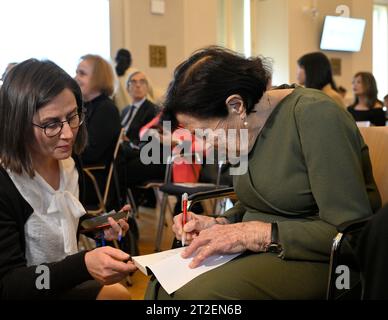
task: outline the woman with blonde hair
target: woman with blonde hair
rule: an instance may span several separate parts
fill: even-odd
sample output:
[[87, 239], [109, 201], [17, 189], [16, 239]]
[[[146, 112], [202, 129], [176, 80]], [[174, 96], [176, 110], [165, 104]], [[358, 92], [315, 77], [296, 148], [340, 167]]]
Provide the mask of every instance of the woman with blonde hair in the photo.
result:
[[[75, 79], [81, 88], [83, 98], [85, 102], [84, 106], [85, 110], [85, 120], [88, 132], [88, 144], [81, 156], [84, 165], [89, 165], [102, 164], [108, 167], [121, 129], [119, 112], [111, 97], [114, 91], [114, 75], [112, 67], [106, 60], [97, 55], [88, 54], [81, 57], [81, 59], [76, 70], [76, 75]], [[94, 194], [87, 191], [86, 198], [86, 203], [95, 203]], [[98, 178], [98, 182], [103, 186], [105, 179], [105, 175]], [[94, 190], [86, 186], [86, 190]]]

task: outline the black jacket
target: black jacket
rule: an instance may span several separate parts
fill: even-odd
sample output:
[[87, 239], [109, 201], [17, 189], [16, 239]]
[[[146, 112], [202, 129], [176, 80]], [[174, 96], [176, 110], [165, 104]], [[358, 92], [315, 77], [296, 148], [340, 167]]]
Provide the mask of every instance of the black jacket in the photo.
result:
[[81, 252], [67, 257], [63, 260], [58, 262], [45, 264], [49, 267], [50, 275], [50, 290], [38, 290], [35, 283], [36, 279], [40, 274], [36, 274], [36, 266], [27, 266], [25, 255], [26, 248], [24, 227], [27, 220], [33, 212], [32, 208], [21, 195], [10, 178], [7, 172], [0, 165], [0, 300], [5, 299], [26, 299], [53, 298], [67, 290], [92, 278], [87, 270], [84, 259], [85, 252]]
[[[128, 129], [126, 134], [129, 139], [133, 144], [138, 145], [140, 141], [139, 133], [141, 128], [149, 122], [157, 115], [158, 111], [158, 107], [150, 101], [146, 99], [137, 111]], [[121, 122], [132, 107], [128, 106], [123, 109], [121, 116]]]
[[378, 126], [385, 126], [386, 120], [385, 111], [381, 108], [376, 108], [368, 110], [356, 110], [351, 106], [346, 109], [352, 114], [353, 118], [354, 117], [355, 121], [370, 121], [373, 125]]
[[86, 123], [88, 134], [88, 144], [81, 156], [84, 165], [89, 165], [102, 164], [106, 165], [110, 163], [117, 140], [121, 129], [118, 109], [110, 98], [105, 95], [101, 95], [90, 101], [85, 103], [86, 115]]

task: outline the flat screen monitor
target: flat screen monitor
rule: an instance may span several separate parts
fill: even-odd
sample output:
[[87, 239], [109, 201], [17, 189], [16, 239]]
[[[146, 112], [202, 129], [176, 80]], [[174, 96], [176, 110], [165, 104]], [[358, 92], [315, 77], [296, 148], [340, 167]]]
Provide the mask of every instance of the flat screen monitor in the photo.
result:
[[360, 51], [362, 43], [366, 22], [367, 21], [363, 19], [359, 19], [335, 16], [326, 16], [324, 22], [320, 45], [320, 50], [346, 51], [351, 52], [356, 52]]

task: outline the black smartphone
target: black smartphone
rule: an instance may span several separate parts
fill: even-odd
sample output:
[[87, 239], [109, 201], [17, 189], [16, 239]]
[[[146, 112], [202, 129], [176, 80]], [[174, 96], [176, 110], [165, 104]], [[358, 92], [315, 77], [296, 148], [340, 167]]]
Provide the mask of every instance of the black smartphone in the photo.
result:
[[110, 217], [117, 221], [121, 219], [127, 220], [128, 218], [129, 211], [120, 211], [118, 212], [112, 212], [103, 214], [99, 216], [93, 218], [87, 219], [81, 222], [81, 226], [84, 230], [82, 231], [90, 231], [92, 230], [105, 228], [109, 226], [108, 218]]

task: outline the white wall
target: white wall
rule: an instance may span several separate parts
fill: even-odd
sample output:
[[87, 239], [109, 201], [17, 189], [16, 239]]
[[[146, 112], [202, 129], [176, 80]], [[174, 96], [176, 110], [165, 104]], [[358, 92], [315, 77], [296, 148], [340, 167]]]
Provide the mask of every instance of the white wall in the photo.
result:
[[[150, 0], [110, 0], [111, 18], [111, 35], [112, 57], [119, 47], [127, 47], [133, 54], [134, 66], [143, 70], [149, 75], [157, 91], [161, 93], [166, 89], [175, 67], [195, 50], [207, 45], [220, 43], [238, 51], [243, 52], [243, 21], [242, 17], [243, 7], [243, 0], [165, 0], [166, 13], [162, 16], [150, 14]], [[346, 87], [350, 96], [352, 76], [358, 71], [372, 71], [372, 20], [373, 0], [252, 0], [252, 22], [254, 26], [252, 30], [252, 54], [260, 54], [274, 59], [274, 84], [296, 82], [296, 60], [305, 53], [319, 50], [319, 43], [324, 15], [335, 15], [335, 8], [342, 3], [350, 7], [351, 17], [363, 18], [367, 20], [366, 30], [361, 52], [355, 53], [325, 52], [329, 57], [341, 58], [342, 62], [342, 75], [335, 77], [337, 84]], [[167, 68], [150, 68], [149, 63], [148, 45], [163, 45], [167, 46]], [[309, 7], [316, 2], [319, 15], [315, 18], [303, 12], [302, 7]]]
[[252, 25], [254, 24], [252, 40], [253, 39], [252, 54], [259, 54], [265, 57], [271, 58], [273, 61], [273, 84], [276, 85], [286, 83], [288, 83], [290, 78], [289, 70], [290, 66], [289, 61], [289, 42], [290, 38], [289, 31], [289, 0], [272, 0], [270, 1], [254, 1]]
[[[149, 0], [110, 0], [111, 18], [111, 35], [112, 57], [119, 48], [124, 47], [131, 51], [133, 58], [133, 66], [144, 71], [150, 77], [157, 95], [164, 93], [171, 79], [175, 67], [195, 50], [207, 45], [216, 44], [217, 36], [217, 0], [165, 0], [165, 15], [159, 15], [151, 14]], [[162, 45], [167, 47], [167, 68], [150, 67], [149, 60], [149, 45]]]
[[[373, 0], [319, 0], [315, 1], [305, 0], [269, 0], [263, 1], [255, 0], [256, 21], [254, 45], [254, 53], [272, 57], [274, 61], [274, 83], [296, 82], [296, 62], [299, 57], [308, 52], [319, 51], [319, 43], [324, 17], [328, 15], [337, 15], [335, 10], [338, 5], [343, 4], [349, 6], [351, 17], [367, 19], [366, 29], [362, 46], [362, 50], [358, 53], [324, 52], [330, 58], [340, 58], [342, 62], [342, 75], [335, 77], [337, 84], [346, 87], [350, 96], [352, 76], [358, 71], [372, 71], [372, 22]], [[316, 2], [319, 15], [315, 17], [304, 12], [302, 8], [310, 8]]]
[[194, 51], [205, 46], [217, 44], [217, 26], [218, 2], [211, 0], [183, 0], [184, 5], [183, 9], [184, 33], [183, 44], [184, 56], [187, 57]]

